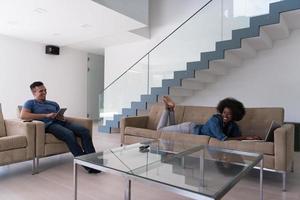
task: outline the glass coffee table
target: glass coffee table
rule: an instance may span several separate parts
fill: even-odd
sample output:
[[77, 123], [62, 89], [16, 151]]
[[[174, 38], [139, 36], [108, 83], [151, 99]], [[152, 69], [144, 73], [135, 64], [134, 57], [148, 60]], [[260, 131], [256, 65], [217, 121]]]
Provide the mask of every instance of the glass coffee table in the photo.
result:
[[263, 199], [263, 155], [258, 153], [252, 153], [226, 149], [212, 147], [205, 145], [193, 144], [185, 142], [166, 140], [153, 140], [145, 142], [133, 144], [111, 149], [104, 151], [81, 156], [74, 158], [74, 199], [77, 200], [77, 169], [79, 165], [88, 167], [106, 172], [122, 175], [126, 184], [124, 200], [131, 200], [131, 181], [136, 180], [140, 181], [163, 188], [193, 199], [220, 199], [252, 169], [260, 163], [260, 199]]

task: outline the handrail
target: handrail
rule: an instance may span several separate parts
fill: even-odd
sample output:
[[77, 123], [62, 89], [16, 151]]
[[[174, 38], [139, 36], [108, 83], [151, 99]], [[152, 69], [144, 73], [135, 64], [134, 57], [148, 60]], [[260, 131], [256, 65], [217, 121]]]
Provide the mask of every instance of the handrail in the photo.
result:
[[162, 40], [149, 51], [137, 61], [131, 66], [127, 69], [113, 81], [100, 92], [100, 94], [101, 94], [112, 85], [117, 81], [131, 69], [138, 63], [148, 55], [162, 43], [172, 35], [185, 24], [192, 18], [196, 15], [209, 4], [214, 0], [210, 0], [205, 4], [192, 15], [182, 23], [175, 29]]

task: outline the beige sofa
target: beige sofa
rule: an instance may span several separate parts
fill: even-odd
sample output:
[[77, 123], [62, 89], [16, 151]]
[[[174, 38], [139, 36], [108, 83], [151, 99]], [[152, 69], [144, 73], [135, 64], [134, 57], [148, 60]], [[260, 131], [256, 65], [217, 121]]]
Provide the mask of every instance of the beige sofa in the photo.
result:
[[33, 123], [28, 123], [22, 122], [18, 120], [12, 120], [4, 119], [1, 110], [1, 103], [0, 105], [0, 166], [19, 162], [23, 161], [32, 160], [33, 162], [32, 173], [34, 173], [35, 169], [34, 155], [35, 151], [35, 127]]
[[[156, 131], [156, 128], [164, 107], [163, 105], [157, 104], [151, 107], [149, 115], [145, 116], [129, 117], [123, 118], [121, 121], [121, 144], [129, 144], [142, 141], [144, 140], [161, 138], [166, 139], [178, 140], [202, 144], [231, 149], [253, 152], [263, 153], [264, 157], [264, 169], [282, 173], [283, 179], [283, 188], [285, 191], [286, 173], [293, 167], [294, 139], [294, 125], [290, 124], [283, 124], [284, 116], [284, 108], [247, 108], [245, 117], [238, 124], [243, 135], [257, 135], [264, 138], [267, 131], [273, 119], [274, 120], [284, 125], [274, 131], [274, 142], [249, 142], [233, 140], [224, 141], [220, 141], [214, 138], [208, 136], [187, 134], [188, 133], [177, 133]], [[217, 110], [213, 107], [189, 106], [176, 106], [175, 118], [176, 122], [177, 123], [192, 121], [191, 122], [205, 123]]]
[[[36, 165], [34, 174], [39, 172], [39, 159], [45, 157], [49, 157], [49, 156], [61, 154], [69, 152], [69, 150], [66, 144], [62, 141], [57, 139], [53, 134], [47, 133], [45, 131], [45, 123], [40, 121], [34, 120], [31, 122], [34, 126], [35, 142], [34, 152], [35, 167]], [[65, 117], [65, 119], [71, 122], [81, 125], [89, 130], [90, 134], [92, 138], [93, 122], [92, 120], [87, 118], [71, 117]], [[20, 114], [22, 107], [23, 106], [18, 106], [17, 109], [17, 116], [20, 120]], [[82, 143], [81, 142], [80, 138], [77, 138], [77, 139], [80, 145]]]

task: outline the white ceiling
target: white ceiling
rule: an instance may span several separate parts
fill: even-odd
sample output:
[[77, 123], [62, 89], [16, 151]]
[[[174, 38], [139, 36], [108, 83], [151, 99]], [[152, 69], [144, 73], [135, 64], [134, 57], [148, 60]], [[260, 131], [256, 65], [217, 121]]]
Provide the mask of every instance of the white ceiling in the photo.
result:
[[98, 54], [103, 54], [105, 47], [118, 44], [145, 39], [144, 38], [128, 31], [141, 28], [146, 27], [146, 25], [103, 6], [91, 0], [4, 0], [0, 0], [0, 34], [36, 42], [61, 46], [66, 46]]

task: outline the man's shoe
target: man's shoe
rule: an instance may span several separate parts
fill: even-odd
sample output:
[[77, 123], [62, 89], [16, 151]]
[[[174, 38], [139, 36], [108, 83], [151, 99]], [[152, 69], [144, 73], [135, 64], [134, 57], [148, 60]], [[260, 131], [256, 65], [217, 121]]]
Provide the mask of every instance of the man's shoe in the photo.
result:
[[102, 172], [99, 170], [94, 169], [84, 166], [83, 166], [88, 173], [93, 174], [97, 174]]
[[88, 173], [93, 174], [97, 174], [102, 172], [102, 171], [90, 168], [89, 167]]

